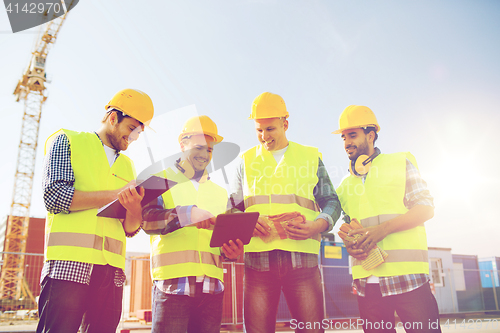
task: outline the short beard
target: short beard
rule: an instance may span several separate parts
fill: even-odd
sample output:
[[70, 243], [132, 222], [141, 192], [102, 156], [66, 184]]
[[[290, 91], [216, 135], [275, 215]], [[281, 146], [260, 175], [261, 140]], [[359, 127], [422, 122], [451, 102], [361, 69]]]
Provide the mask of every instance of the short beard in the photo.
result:
[[[122, 150], [119, 148], [119, 144], [120, 138], [117, 142], [115, 138], [112, 134], [107, 133], [106, 135], [109, 143], [111, 144], [112, 148], [116, 150], [118, 152]], [[113, 129], [116, 129], [118, 126], [118, 124], [115, 124], [113, 127]]]
[[366, 137], [365, 140], [360, 146], [357, 146], [356, 151], [357, 149], [357, 154], [354, 156], [349, 156], [350, 161], [355, 160], [360, 156], [363, 155], [368, 155], [369, 153], [369, 148], [368, 143]]

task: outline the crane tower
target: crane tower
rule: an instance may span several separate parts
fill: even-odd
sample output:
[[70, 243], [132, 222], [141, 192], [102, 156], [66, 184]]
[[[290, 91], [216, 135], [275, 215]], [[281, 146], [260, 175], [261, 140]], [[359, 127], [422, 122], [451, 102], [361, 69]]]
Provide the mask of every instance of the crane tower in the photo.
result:
[[68, 12], [45, 24], [37, 38], [29, 65], [17, 85], [14, 92], [17, 101], [24, 100], [24, 112], [22, 122], [21, 132], [10, 214], [8, 220], [5, 238], [5, 252], [3, 256], [3, 262], [0, 279], [0, 299], [14, 301], [23, 298], [30, 298], [34, 303], [35, 300], [24, 280], [24, 266], [27, 234], [28, 234], [29, 219], [33, 180], [40, 122], [42, 107], [47, 98], [45, 84], [46, 80], [45, 63], [50, 47], [55, 41]]

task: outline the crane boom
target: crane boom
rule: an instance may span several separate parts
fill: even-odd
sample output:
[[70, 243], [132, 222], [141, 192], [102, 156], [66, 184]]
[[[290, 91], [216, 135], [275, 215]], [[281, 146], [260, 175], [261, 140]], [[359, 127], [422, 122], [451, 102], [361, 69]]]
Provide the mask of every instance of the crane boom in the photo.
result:
[[19, 147], [10, 214], [8, 218], [5, 240], [5, 252], [3, 256], [3, 262], [0, 279], [0, 296], [1, 302], [18, 300], [25, 296], [35, 301], [24, 282], [24, 266], [27, 236], [28, 232], [31, 198], [39, 130], [42, 107], [47, 98], [45, 84], [46, 80], [45, 63], [51, 45], [55, 42], [67, 14], [67, 13], [48, 22], [37, 39], [29, 65], [13, 91], [17, 101], [24, 100], [24, 113], [22, 121], [21, 136]]

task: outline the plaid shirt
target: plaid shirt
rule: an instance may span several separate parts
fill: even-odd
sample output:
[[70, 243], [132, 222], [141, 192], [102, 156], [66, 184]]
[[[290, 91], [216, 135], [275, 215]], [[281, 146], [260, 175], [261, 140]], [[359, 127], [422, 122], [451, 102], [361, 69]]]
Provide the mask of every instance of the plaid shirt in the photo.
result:
[[[340, 202], [331, 182], [326, 169], [320, 157], [319, 160], [317, 173], [318, 181], [313, 191], [315, 200], [321, 209], [321, 213], [315, 219], [323, 218], [328, 222], [329, 226], [325, 233], [331, 231], [341, 212]], [[233, 183], [233, 192], [227, 209], [233, 212], [245, 210], [244, 204], [243, 183], [245, 178], [244, 173], [244, 163], [242, 159], [236, 173], [236, 177]], [[286, 256], [281, 259], [286, 260], [291, 260], [292, 269], [316, 267], [318, 264], [318, 255], [309, 253], [297, 252], [291, 252], [290, 257]], [[269, 256], [270, 252], [247, 252], [245, 255], [245, 265], [257, 271], [269, 271]]]
[[[186, 206], [178, 206], [172, 209], [165, 209], [163, 200], [160, 195], [156, 200], [150, 203], [144, 207], [142, 212], [143, 218], [143, 222], [142, 227], [145, 232], [150, 235], [165, 235], [175, 231], [191, 223], [191, 210], [194, 205]], [[156, 287], [164, 293], [176, 295], [184, 295], [194, 297], [195, 295], [197, 277], [193, 276], [184, 277], [162, 280], [155, 280], [154, 283]], [[217, 294], [224, 291], [224, 286], [222, 281], [216, 278], [204, 276], [203, 281], [197, 283], [203, 283], [203, 293], [213, 294]]]
[[[406, 162], [406, 179], [404, 203], [405, 207], [410, 209], [416, 205], [424, 205], [434, 207], [433, 199], [428, 190], [426, 182], [421, 177], [417, 168], [407, 159]], [[399, 295], [417, 289], [429, 281], [429, 276], [426, 274], [411, 274], [407, 275], [383, 277], [379, 277], [379, 283], [382, 296]], [[361, 278], [353, 281], [353, 284], [359, 296], [365, 296], [365, 289], [368, 278]], [[362, 178], [364, 182], [366, 176]]]
[[[183, 295], [193, 297], [195, 296], [196, 284], [196, 277], [192, 276], [185, 277], [163, 280], [155, 280], [154, 283], [157, 288], [163, 292], [168, 294], [179, 295]], [[224, 286], [222, 282], [218, 279], [205, 276], [202, 282], [197, 283], [203, 283], [203, 293], [212, 294], [218, 294], [224, 291]]]
[[[42, 183], [44, 203], [48, 212], [55, 214], [65, 214], [70, 213], [69, 210], [75, 190], [74, 186], [75, 178], [71, 162], [71, 151], [69, 141], [66, 134], [62, 133], [55, 138], [46, 155], [44, 162], [44, 170]], [[72, 261], [48, 260], [44, 262], [39, 283], [42, 283], [45, 277], [69, 281], [89, 285], [93, 264]], [[114, 280], [117, 287], [122, 287], [126, 279], [125, 274], [122, 269], [116, 268], [115, 278]], [[130, 238], [138, 232], [125, 235]], [[117, 151], [115, 159], [120, 155]]]
[[272, 250], [274, 251], [258, 252], [251, 252], [245, 253], [244, 262], [245, 260], [245, 266], [261, 272], [270, 270], [269, 260], [270, 262], [270, 256], [272, 252], [278, 252], [277, 256], [278, 256], [280, 261], [286, 264], [288, 261], [291, 262], [292, 269], [309, 268], [318, 266], [318, 254], [297, 252], [293, 252], [278, 250]]

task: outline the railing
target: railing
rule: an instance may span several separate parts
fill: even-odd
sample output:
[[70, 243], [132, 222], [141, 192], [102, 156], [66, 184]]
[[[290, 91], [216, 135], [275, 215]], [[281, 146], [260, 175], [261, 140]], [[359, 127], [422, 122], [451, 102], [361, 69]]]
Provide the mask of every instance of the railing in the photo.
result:
[[[23, 262], [24, 269], [23, 280], [21, 285], [23, 290], [21, 299], [5, 298], [0, 299], [0, 310], [2, 313], [0, 316], [0, 320], [4, 317], [10, 317], [14, 316], [12, 312], [4, 313], [7, 311], [17, 311], [15, 316], [32, 316], [30, 317], [36, 316], [36, 311], [28, 312], [31, 310], [36, 310], [37, 306], [37, 297], [40, 293], [40, 282], [39, 284], [40, 275], [43, 264], [43, 254], [29, 253], [24, 253], [25, 258]], [[19, 255], [19, 253], [9, 252], [0, 252], [0, 271], [3, 267], [3, 259], [5, 254], [12, 256]], [[19, 315], [17, 313], [19, 309]]]
[[[500, 271], [490, 270], [473, 270], [469, 269], [457, 270], [448, 269], [443, 271], [441, 284], [434, 284], [433, 288], [441, 314], [445, 315], [479, 312], [500, 314], [499, 309], [500, 288], [499, 281]], [[323, 296], [325, 308], [325, 318], [336, 319], [357, 318], [359, 315], [356, 297], [351, 286], [352, 280], [348, 267], [342, 266], [320, 266], [323, 279]], [[149, 270], [149, 258], [127, 258], [127, 283], [124, 289], [122, 321], [134, 320], [146, 310], [151, 310], [151, 280]], [[20, 299], [0, 299], [0, 321], [11, 320], [28, 321], [37, 317], [37, 309], [36, 300], [40, 293], [39, 279], [43, 263], [43, 254], [25, 253], [25, 264], [24, 285], [28, 294], [33, 296]], [[225, 290], [222, 322], [226, 325], [237, 325], [243, 323], [243, 281], [244, 267], [243, 263], [223, 263], [224, 270]], [[277, 322], [289, 322], [291, 317], [283, 295], [281, 295], [277, 317]], [[0, 252], [1, 257], [5, 252]]]

